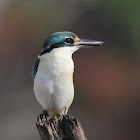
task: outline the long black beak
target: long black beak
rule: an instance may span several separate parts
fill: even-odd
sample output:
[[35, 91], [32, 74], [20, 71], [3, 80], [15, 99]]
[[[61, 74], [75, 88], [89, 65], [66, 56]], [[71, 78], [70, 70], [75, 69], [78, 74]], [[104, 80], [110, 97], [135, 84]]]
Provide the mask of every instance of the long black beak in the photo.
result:
[[79, 41], [74, 43], [74, 45], [79, 47], [82, 48], [86, 48], [94, 46], [99, 46], [103, 44], [104, 42], [94, 40], [86, 39], [80, 39]]

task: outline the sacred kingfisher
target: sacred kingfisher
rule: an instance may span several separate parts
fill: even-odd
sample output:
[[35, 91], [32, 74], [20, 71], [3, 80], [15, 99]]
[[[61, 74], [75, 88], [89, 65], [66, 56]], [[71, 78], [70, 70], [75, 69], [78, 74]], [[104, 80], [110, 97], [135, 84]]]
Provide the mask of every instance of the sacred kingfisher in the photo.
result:
[[41, 52], [38, 56], [32, 69], [32, 74], [34, 81], [34, 92], [38, 102], [40, 103], [43, 108], [43, 109], [47, 111], [50, 117], [52, 117], [58, 114], [62, 114], [66, 115], [71, 104], [73, 100], [74, 96], [73, 74], [74, 70], [74, 63], [72, 59], [72, 54], [76, 51], [81, 48], [88, 48], [94, 46], [98, 46], [103, 44], [103, 42], [99, 41], [92, 40], [86, 39], [81, 39], [71, 32], [64, 31], [62, 32], [58, 32], [54, 33], [48, 37], [45, 41], [43, 45], [43, 48]]

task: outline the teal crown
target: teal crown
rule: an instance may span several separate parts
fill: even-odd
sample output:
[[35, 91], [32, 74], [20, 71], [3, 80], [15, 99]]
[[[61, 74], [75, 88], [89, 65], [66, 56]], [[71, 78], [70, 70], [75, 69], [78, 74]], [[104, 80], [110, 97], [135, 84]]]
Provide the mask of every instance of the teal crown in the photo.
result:
[[56, 45], [58, 47], [64, 47], [68, 45], [65, 41], [66, 38], [72, 38], [73, 39], [77, 37], [74, 33], [66, 31], [62, 31], [64, 32], [58, 32], [54, 33], [48, 37], [45, 41], [43, 45], [43, 48], [46, 48], [47, 46], [51, 46], [54, 45], [52, 46]]

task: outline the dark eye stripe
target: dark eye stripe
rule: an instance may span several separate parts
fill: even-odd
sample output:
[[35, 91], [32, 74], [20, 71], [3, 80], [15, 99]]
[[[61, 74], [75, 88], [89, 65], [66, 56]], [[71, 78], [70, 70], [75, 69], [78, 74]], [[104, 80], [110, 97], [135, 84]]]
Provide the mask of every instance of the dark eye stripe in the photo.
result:
[[[42, 53], [41, 51], [40, 56], [44, 54], [49, 52], [55, 48], [59, 48], [60, 45], [64, 43], [64, 42], [60, 42], [55, 44], [45, 47], [47, 48], [43, 48]], [[73, 42], [75, 41], [71, 38], [66, 38], [65, 41], [66, 43], [71, 44], [75, 43]]]
[[71, 38], [66, 38], [65, 41], [66, 43], [73, 44], [74, 42], [75, 41]]
[[60, 42], [52, 45], [51, 45], [44, 49], [42, 51], [40, 54], [40, 56], [44, 54], [49, 52], [55, 48], [59, 48], [59, 46], [58, 45], [62, 43]]

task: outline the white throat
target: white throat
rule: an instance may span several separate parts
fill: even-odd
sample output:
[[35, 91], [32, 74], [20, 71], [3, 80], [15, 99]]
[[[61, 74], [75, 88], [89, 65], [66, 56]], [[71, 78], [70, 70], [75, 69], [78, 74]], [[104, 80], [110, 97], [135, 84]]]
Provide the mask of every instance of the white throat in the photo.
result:
[[40, 56], [37, 57], [41, 60], [47, 59], [52, 56], [57, 55], [57, 54], [66, 56], [66, 55], [71, 57], [73, 53], [79, 49], [80, 48], [73, 46], [75, 47], [65, 47], [55, 48], [52, 50], [51, 51], [51, 52], [46, 53]]
[[52, 50], [52, 51], [41, 56], [38, 56], [39, 60], [40, 58], [40, 62], [39, 66], [38, 71], [45, 73], [45, 74], [53, 76], [54, 78], [58, 78], [60, 76], [70, 76], [72, 77], [74, 69], [74, 64], [72, 58], [72, 54], [79, 49], [76, 47], [62, 47], [60, 48], [56, 48]]

